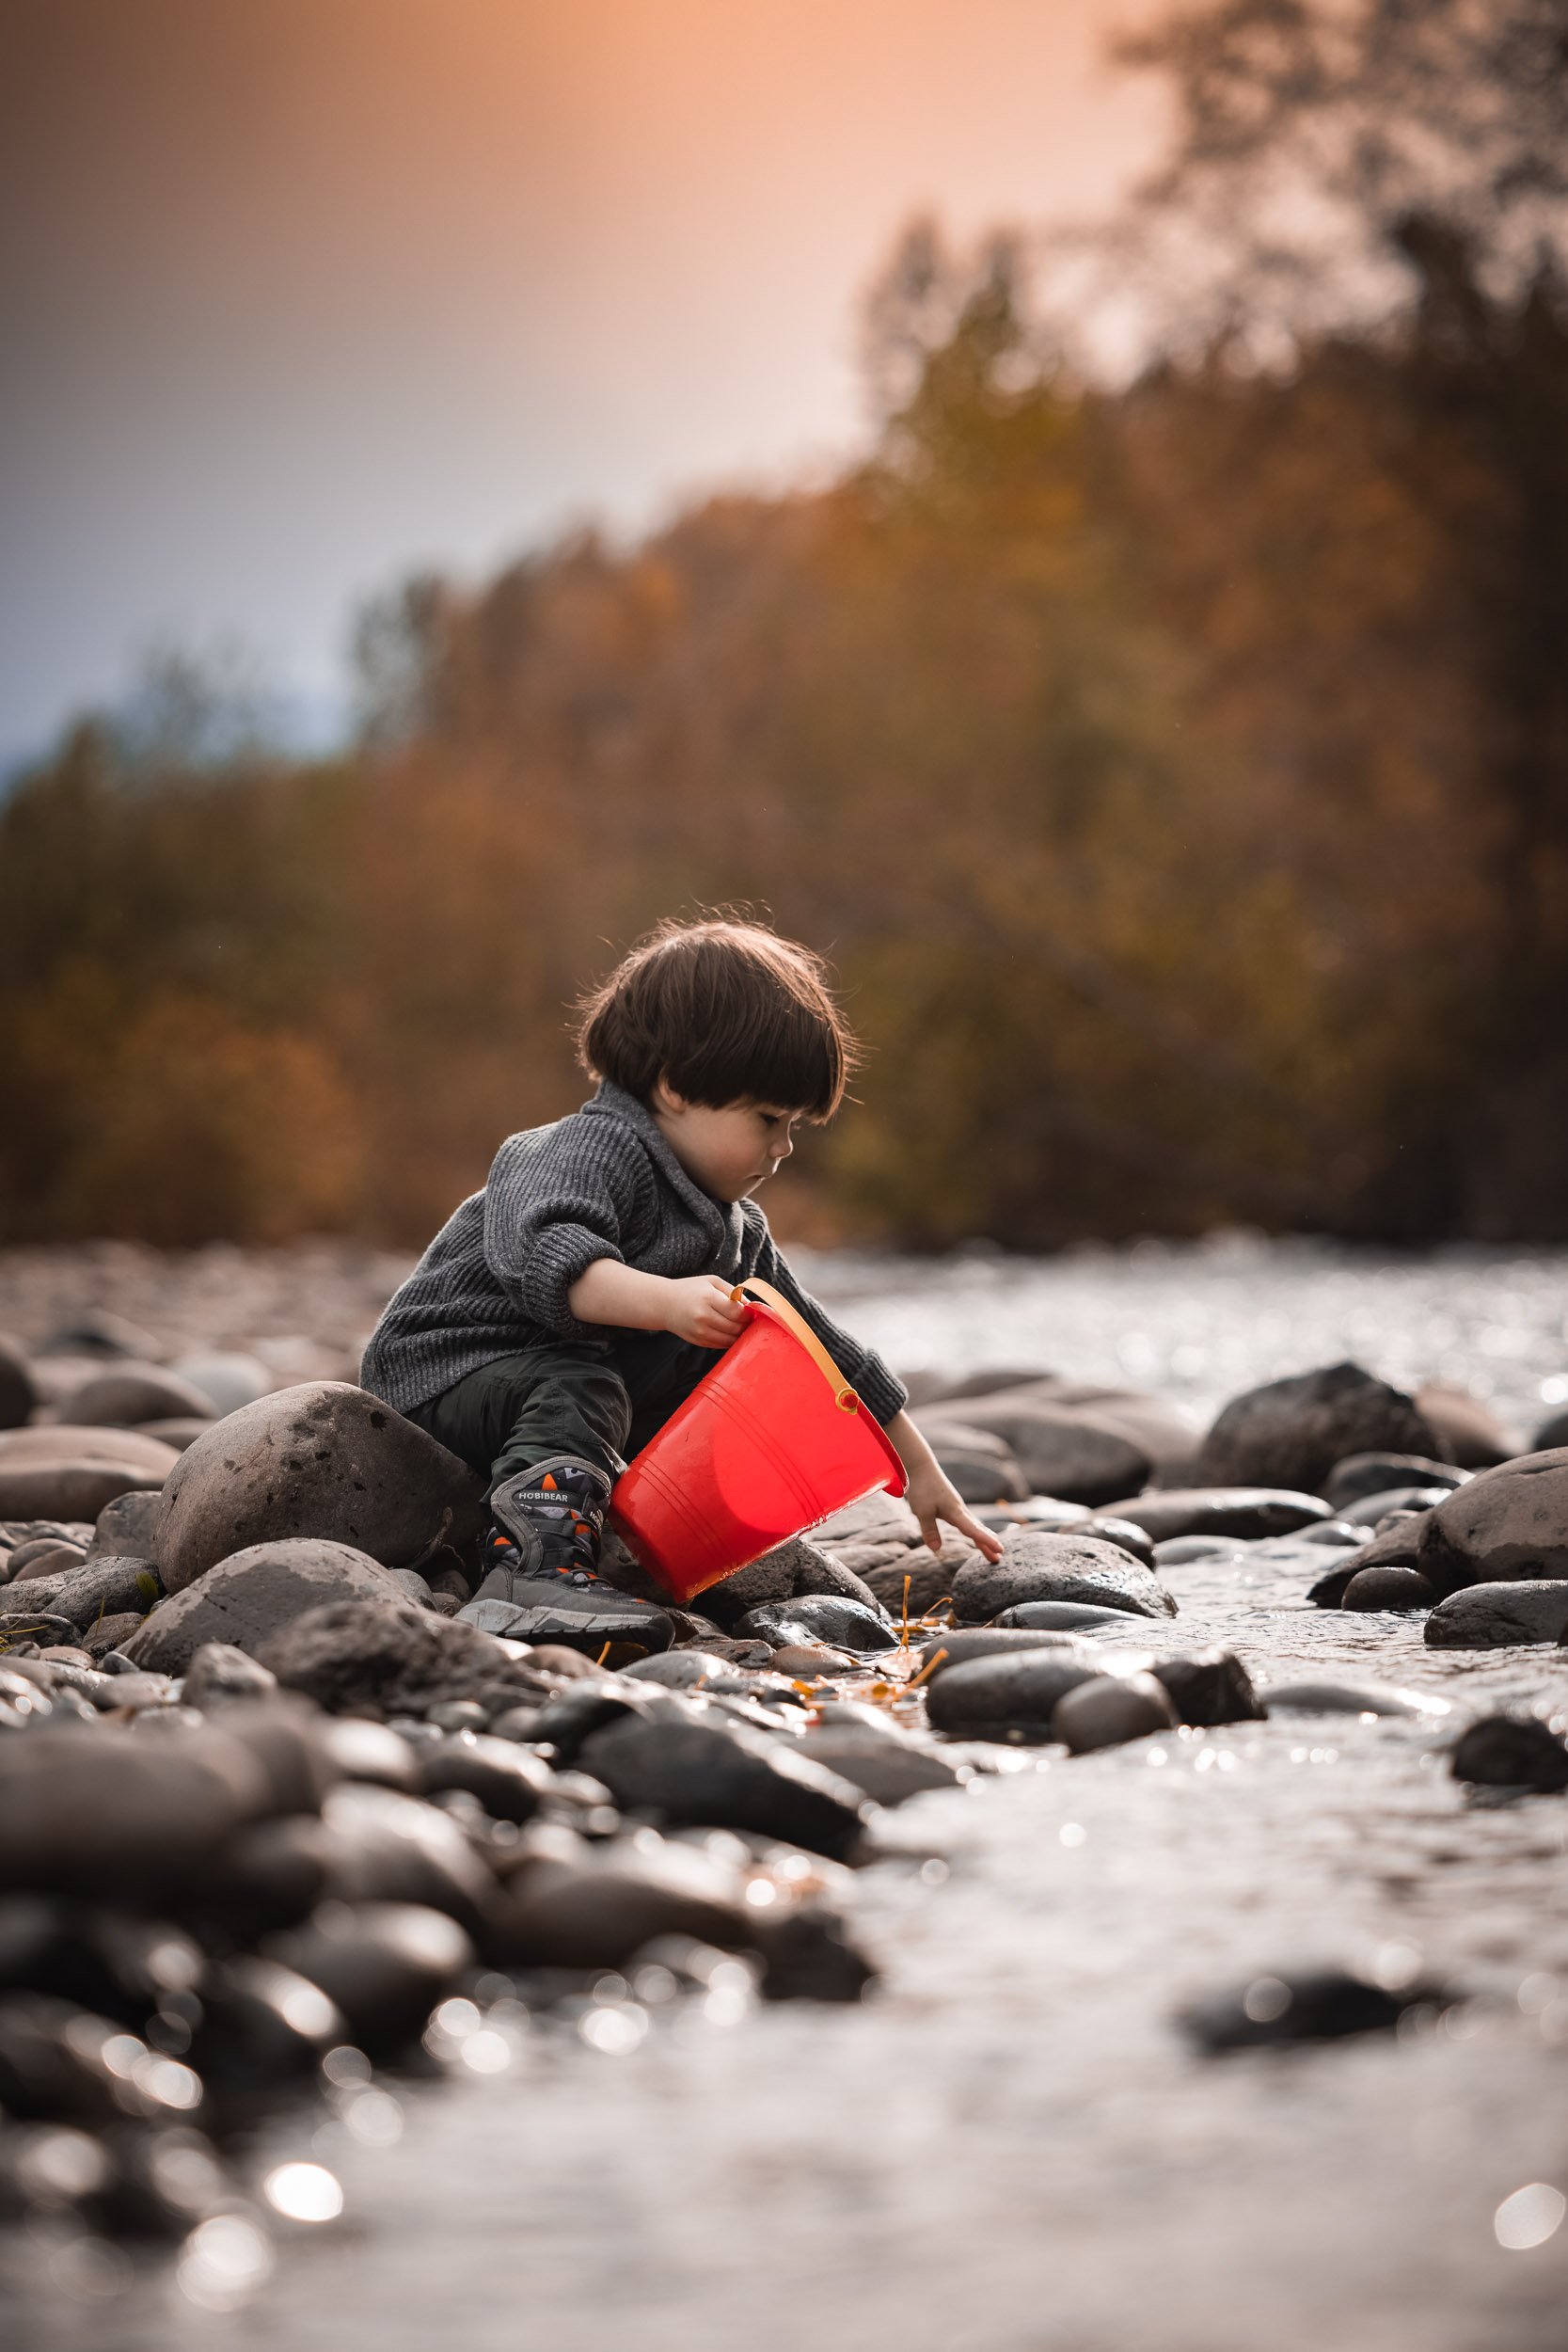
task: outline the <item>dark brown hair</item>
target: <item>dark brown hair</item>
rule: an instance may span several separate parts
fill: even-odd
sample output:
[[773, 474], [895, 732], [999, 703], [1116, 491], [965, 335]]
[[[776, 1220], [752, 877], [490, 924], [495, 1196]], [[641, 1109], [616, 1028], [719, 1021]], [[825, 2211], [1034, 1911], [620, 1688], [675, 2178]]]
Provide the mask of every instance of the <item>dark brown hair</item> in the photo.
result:
[[578, 1060], [589, 1074], [611, 1081], [645, 1102], [661, 1077], [685, 1099], [715, 1108], [746, 1099], [825, 1120], [837, 1109], [859, 1055], [855, 1040], [831, 993], [825, 964], [813, 951], [752, 922], [721, 917], [687, 922], [668, 918], [646, 936], [579, 1006], [576, 1040]]

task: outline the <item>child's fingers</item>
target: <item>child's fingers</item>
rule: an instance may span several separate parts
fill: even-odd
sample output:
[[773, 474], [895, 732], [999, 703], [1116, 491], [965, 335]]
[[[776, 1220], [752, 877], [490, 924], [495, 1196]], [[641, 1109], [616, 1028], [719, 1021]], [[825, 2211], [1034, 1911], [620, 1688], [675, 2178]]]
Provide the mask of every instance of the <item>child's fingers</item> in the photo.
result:
[[1003, 1543], [994, 1532], [987, 1528], [962, 1507], [951, 1517], [949, 1523], [977, 1546], [989, 1562], [994, 1564], [1002, 1558]]

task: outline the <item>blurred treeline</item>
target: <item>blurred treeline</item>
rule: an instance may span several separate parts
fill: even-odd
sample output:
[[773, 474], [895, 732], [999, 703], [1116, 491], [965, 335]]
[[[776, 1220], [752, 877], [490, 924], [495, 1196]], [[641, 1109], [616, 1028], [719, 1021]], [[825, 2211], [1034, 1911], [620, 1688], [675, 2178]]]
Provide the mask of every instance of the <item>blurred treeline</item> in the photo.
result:
[[[712, 498], [630, 549], [579, 534], [471, 591], [423, 579], [366, 618], [364, 732], [352, 755], [309, 764], [87, 722], [0, 812], [0, 1220], [10, 1238], [122, 1232], [171, 1243], [339, 1228], [419, 1243], [483, 1176], [499, 1136], [580, 1101], [563, 1008], [655, 916], [744, 900], [832, 955], [871, 1052], [855, 1107], [806, 1152], [786, 1224], [929, 1245], [976, 1233], [1027, 1246], [1239, 1221], [1393, 1238], [1568, 1236], [1568, 296], [1552, 235], [1520, 223], [1561, 216], [1563, 7], [1505, 0], [1481, 17], [1542, 38], [1478, 62], [1467, 0], [1431, 0], [1439, 62], [1374, 40], [1396, 0], [1365, 0], [1362, 48], [1301, 63], [1338, 9], [1226, 0], [1145, 45], [1180, 102], [1173, 168], [1104, 259], [1118, 270], [1183, 223], [1211, 272], [1150, 365], [1115, 389], [1063, 357], [1070, 339], [1006, 239], [965, 261], [925, 229], [908, 235], [867, 307], [868, 373], [882, 405], [872, 453], [832, 485], [794, 496]], [[1361, 241], [1330, 256], [1355, 298], [1323, 302], [1324, 268], [1238, 218], [1259, 170], [1322, 145], [1324, 123], [1346, 130], [1339, 181], [1323, 185]], [[1465, 131], [1478, 86], [1509, 149], [1466, 175], [1369, 149], [1365, 125]]]

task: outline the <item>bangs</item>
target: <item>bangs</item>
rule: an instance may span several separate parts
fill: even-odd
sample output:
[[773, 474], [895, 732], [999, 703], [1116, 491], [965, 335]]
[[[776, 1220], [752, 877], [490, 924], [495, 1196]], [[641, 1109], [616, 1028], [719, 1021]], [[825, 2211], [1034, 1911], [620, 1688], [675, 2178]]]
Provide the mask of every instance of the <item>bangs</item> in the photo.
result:
[[578, 1033], [578, 1059], [590, 1074], [612, 1081], [645, 1102], [660, 1078], [689, 1100], [713, 1108], [746, 1100], [822, 1121], [836, 1112], [858, 1057], [854, 1040], [829, 989], [826, 966], [812, 951], [755, 925], [721, 920], [662, 926], [639, 946], [581, 1007]]

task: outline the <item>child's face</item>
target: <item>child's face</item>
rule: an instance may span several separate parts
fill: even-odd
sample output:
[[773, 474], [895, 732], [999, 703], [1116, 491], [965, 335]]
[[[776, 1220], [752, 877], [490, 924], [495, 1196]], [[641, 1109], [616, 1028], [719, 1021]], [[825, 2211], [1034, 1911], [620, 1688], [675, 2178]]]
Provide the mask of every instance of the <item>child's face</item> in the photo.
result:
[[686, 1172], [714, 1198], [730, 1202], [751, 1195], [792, 1153], [794, 1131], [803, 1114], [790, 1109], [745, 1100], [719, 1107], [689, 1103], [661, 1081], [653, 1091], [652, 1113]]

